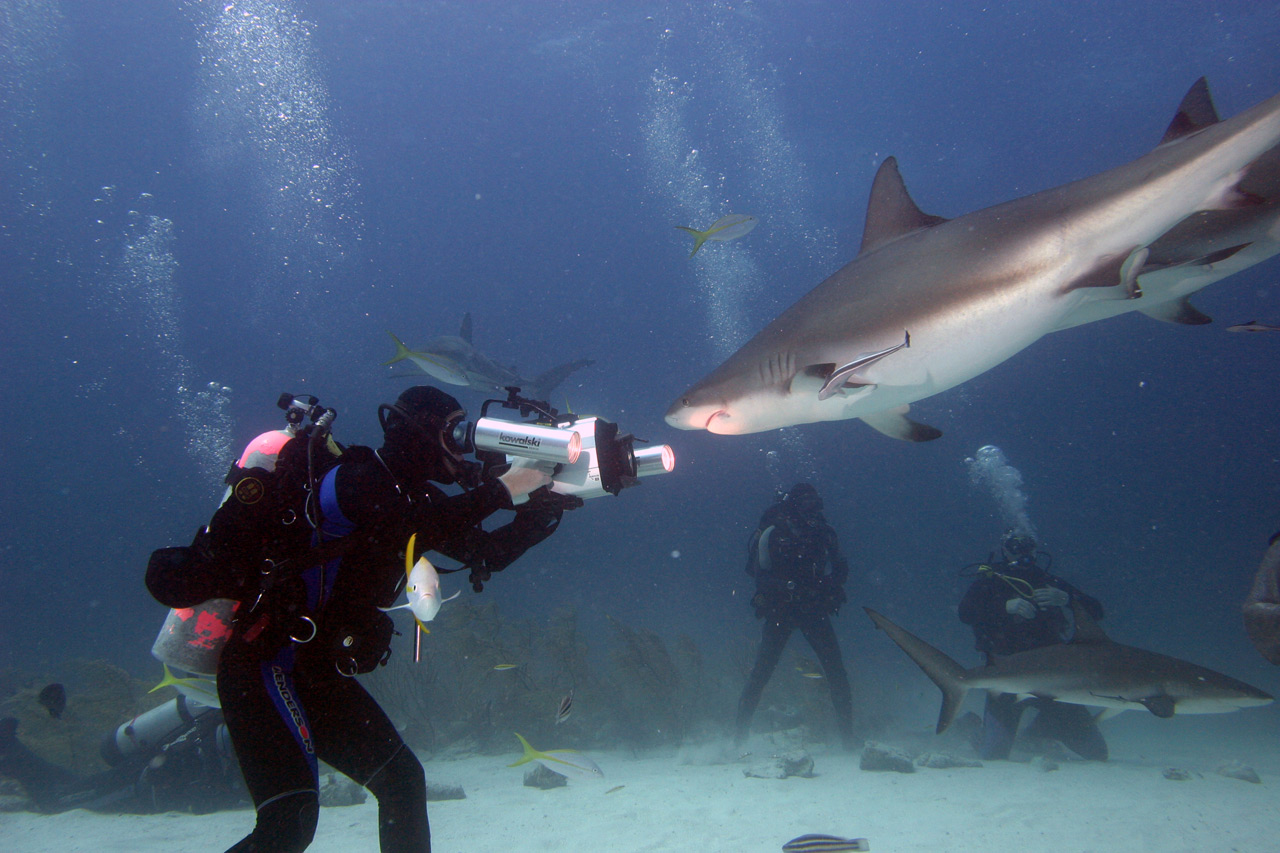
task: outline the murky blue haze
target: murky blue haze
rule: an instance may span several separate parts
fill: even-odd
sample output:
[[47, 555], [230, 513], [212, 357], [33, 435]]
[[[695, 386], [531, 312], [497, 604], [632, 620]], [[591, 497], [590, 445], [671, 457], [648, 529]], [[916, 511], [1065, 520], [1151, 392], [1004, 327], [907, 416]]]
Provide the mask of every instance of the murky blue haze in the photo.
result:
[[[854, 565], [849, 599], [878, 608], [956, 652], [972, 645], [953, 613], [965, 583], [957, 571], [993, 549], [1004, 526], [990, 494], [971, 485], [963, 459], [994, 443], [1023, 474], [1030, 515], [1061, 573], [1106, 602], [1112, 635], [1225, 670], [1275, 692], [1276, 678], [1243, 638], [1238, 607], [1268, 536], [1280, 525], [1279, 335], [1225, 334], [1228, 323], [1280, 320], [1277, 260], [1216, 284], [1195, 299], [1217, 324], [1177, 328], [1134, 314], [1051, 335], [990, 372], [913, 408], [945, 435], [924, 446], [894, 442], [854, 420], [737, 438], [674, 431], [661, 418], [671, 399], [857, 251], [873, 170], [894, 154], [919, 205], [949, 217], [1115, 167], [1154, 147], [1188, 85], [1207, 74], [1220, 113], [1230, 116], [1280, 90], [1280, 4], [1272, 2], [916, 2], [558, 3], [11, 0], [0, 12], [0, 329], [0, 437], [0, 666], [41, 673], [72, 657], [101, 656], [149, 678], [151, 642], [165, 611], [142, 588], [142, 569], [152, 548], [186, 542], [213, 509], [229, 459], [253, 436], [277, 425], [279, 392], [313, 393], [338, 410], [341, 441], [376, 442], [375, 409], [404, 387], [380, 365], [393, 354], [388, 329], [415, 346], [473, 316], [478, 347], [530, 373], [584, 355], [597, 363], [572, 377], [555, 400], [676, 448], [678, 472], [573, 512], [556, 536], [495, 580], [484, 594], [507, 612], [536, 616], [568, 600], [592, 606], [586, 629], [605, 633], [603, 613], [664, 633], [699, 637], [711, 658], [758, 635], [744, 598], [743, 543], [776, 488], [806, 477], [817, 484]], [[837, 622], [856, 686], [908, 666], [852, 605]], [[673, 225], [703, 225], [729, 212], [755, 214], [762, 222], [748, 237], [688, 256], [689, 239]]]

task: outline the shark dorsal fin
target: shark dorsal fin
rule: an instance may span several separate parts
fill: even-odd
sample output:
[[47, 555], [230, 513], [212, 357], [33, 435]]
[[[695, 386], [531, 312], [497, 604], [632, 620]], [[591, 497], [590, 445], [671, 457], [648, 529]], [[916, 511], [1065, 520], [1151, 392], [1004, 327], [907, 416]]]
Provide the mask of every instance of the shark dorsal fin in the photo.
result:
[[470, 313], [466, 311], [462, 319], [459, 332], [459, 336], [470, 345], [472, 342], [472, 319]]
[[881, 165], [874, 179], [867, 208], [863, 238], [859, 254], [865, 253], [910, 232], [944, 223], [949, 220], [922, 212], [910, 196], [898, 168], [896, 158], [890, 156]]
[[1192, 86], [1184, 97], [1174, 117], [1161, 140], [1161, 144], [1176, 140], [1209, 126], [1218, 123], [1220, 119], [1212, 101], [1205, 78], [1201, 77]]
[[1096, 621], [1087, 611], [1078, 600], [1072, 600], [1072, 610], [1075, 618], [1076, 628], [1073, 643], [1080, 644], [1111, 643], [1110, 639]]

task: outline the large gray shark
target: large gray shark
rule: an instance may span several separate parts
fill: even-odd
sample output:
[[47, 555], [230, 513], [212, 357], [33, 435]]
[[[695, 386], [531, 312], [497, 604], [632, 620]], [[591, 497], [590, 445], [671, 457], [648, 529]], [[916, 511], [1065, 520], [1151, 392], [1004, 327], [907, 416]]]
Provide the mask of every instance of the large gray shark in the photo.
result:
[[1110, 641], [1082, 609], [1077, 608], [1077, 640], [1072, 643], [1047, 646], [1003, 657], [985, 666], [966, 670], [959, 663], [870, 608], [864, 608], [878, 628], [884, 630], [944, 693], [936, 731], [940, 734], [950, 725], [969, 689], [1054, 699], [1066, 703], [1101, 707], [1111, 712], [1144, 709], [1163, 719], [1174, 715], [1222, 713], [1271, 703], [1274, 698], [1259, 689], [1223, 674], [1183, 660]]
[[[1181, 109], [1159, 146], [1135, 161], [1078, 181], [948, 220], [923, 213], [910, 198], [893, 157], [883, 163], [873, 183], [860, 254], [789, 308], [713, 372], [675, 400], [665, 417], [672, 426], [728, 434], [750, 433], [807, 422], [859, 418], [889, 436], [918, 441], [936, 438], [940, 431], [907, 419], [908, 404], [955, 386], [997, 365], [1053, 330], [1143, 307], [1143, 270], [1153, 277], [1149, 287], [1177, 307], [1201, 267], [1261, 260], [1246, 249], [1198, 254], [1174, 228], [1196, 214], [1258, 207], [1267, 201], [1239, 188], [1254, 163], [1280, 144], [1280, 99], [1280, 94], [1225, 121], [1207, 121], [1202, 109], [1188, 117]], [[1208, 229], [1214, 246], [1229, 240], [1232, 223], [1214, 219]], [[1154, 249], [1160, 250], [1160, 269], [1148, 266]], [[1249, 227], [1260, 221], [1256, 211], [1243, 217]]]
[[536, 399], [547, 400], [551, 392], [571, 373], [595, 362], [589, 359], [580, 359], [560, 365], [530, 379], [521, 377], [514, 367], [503, 366], [475, 348], [472, 342], [472, 322], [470, 314], [465, 313], [457, 336], [439, 336], [431, 339], [419, 351], [410, 350], [393, 333], [388, 333], [396, 345], [396, 353], [385, 365], [408, 361], [429, 376], [449, 384], [470, 387], [483, 393], [503, 392], [506, 387], [518, 387]]

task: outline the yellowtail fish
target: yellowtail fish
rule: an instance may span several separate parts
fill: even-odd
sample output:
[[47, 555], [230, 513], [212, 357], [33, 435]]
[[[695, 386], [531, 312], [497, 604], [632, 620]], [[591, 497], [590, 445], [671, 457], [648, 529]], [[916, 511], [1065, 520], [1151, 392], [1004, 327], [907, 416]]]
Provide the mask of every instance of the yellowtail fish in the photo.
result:
[[571, 690], [561, 701], [558, 707], [555, 720], [557, 725], [563, 723], [570, 717], [572, 710], [572, 705], [574, 692]]
[[808, 671], [804, 672], [801, 672], [801, 677], [808, 679], [823, 679], [825, 675], [821, 672], [815, 671]]
[[1233, 332], [1252, 332], [1275, 331], [1280, 331], [1280, 325], [1276, 325], [1252, 321], [1245, 323], [1237, 324], [1226, 327], [1226, 331]]
[[519, 740], [524, 750], [523, 757], [507, 767], [516, 767], [532, 761], [536, 761], [551, 771], [570, 778], [594, 780], [604, 779], [600, 768], [587, 756], [574, 750], [552, 750], [544, 752], [534, 749], [520, 733], [514, 733]]
[[786, 853], [837, 853], [837, 851], [870, 851], [869, 842], [864, 838], [844, 838], [823, 834], [807, 834], [795, 838], [783, 845], [782, 850]]
[[492, 667], [492, 670], [500, 672], [518, 669], [520, 665], [516, 664], [503, 663], [501, 664], [497, 664]]
[[198, 677], [180, 677], [175, 675], [166, 664], [162, 664], [163, 668], [163, 677], [161, 681], [147, 692], [152, 693], [166, 687], [171, 686], [188, 699], [209, 707], [220, 708], [220, 702], [217, 691], [217, 685], [215, 680]]
[[618, 785], [613, 787], [605, 792], [607, 794], [611, 794], [625, 788], [625, 785]]
[[695, 245], [689, 257], [694, 257], [706, 241], [724, 242], [739, 238], [750, 232], [759, 223], [755, 216], [731, 214], [722, 217], [714, 222], [710, 227], [703, 231], [684, 226], [674, 226], [693, 235], [695, 239]]
[[413, 557], [416, 533], [414, 533], [407, 544], [405, 557], [407, 582], [405, 589], [408, 600], [406, 604], [388, 608], [379, 608], [386, 612], [402, 609], [410, 609], [422, 633], [429, 633], [425, 623], [433, 620], [444, 602], [449, 601], [460, 595], [460, 591], [446, 599], [441, 599], [440, 583], [438, 573], [424, 554], [414, 564]]

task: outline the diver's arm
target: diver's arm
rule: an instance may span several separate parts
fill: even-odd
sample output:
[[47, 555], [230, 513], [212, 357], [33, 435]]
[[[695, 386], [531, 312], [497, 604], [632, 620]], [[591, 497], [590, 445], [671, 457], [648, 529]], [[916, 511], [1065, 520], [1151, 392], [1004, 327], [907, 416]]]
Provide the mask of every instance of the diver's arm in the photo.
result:
[[841, 587], [845, 585], [849, 572], [849, 566], [841, 551], [835, 530], [828, 525], [827, 530], [828, 543], [827, 545], [830, 564], [832, 582]]

